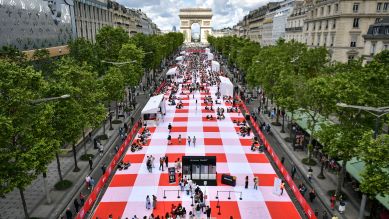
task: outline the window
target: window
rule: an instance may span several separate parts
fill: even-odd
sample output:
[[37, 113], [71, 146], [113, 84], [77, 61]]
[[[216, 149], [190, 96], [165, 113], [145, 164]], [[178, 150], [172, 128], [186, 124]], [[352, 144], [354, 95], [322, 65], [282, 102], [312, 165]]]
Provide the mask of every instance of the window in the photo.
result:
[[358, 36], [356, 35], [352, 35], [351, 38], [350, 47], [356, 47], [357, 39]]
[[359, 28], [359, 22], [360, 18], [354, 18], [353, 24], [353, 28]]
[[328, 20], [326, 20], [325, 28], [327, 31], [328, 27]]
[[313, 30], [317, 29], [316, 28], [316, 23], [313, 23]]
[[308, 31], [309, 27], [309, 23], [307, 23], [306, 27], [306, 31]]
[[336, 19], [334, 19], [333, 22], [333, 27], [331, 28], [335, 29], [336, 27]]
[[331, 5], [328, 5], [327, 8], [327, 14], [330, 15], [331, 13]]
[[385, 27], [385, 35], [389, 35], [389, 27], [387, 27], [389, 26]]
[[320, 20], [319, 25], [319, 30], [321, 30], [322, 26], [322, 22]]
[[381, 21], [381, 18], [376, 18], [375, 21], [375, 23], [377, 23]]
[[330, 46], [333, 47], [334, 43], [334, 41], [335, 35], [331, 35], [331, 42]]
[[383, 7], [383, 11], [385, 12], [389, 9], [388, 8], [389, 3], [384, 3]]
[[324, 40], [324, 47], [326, 47], [327, 43], [327, 35], [324, 35], [323, 42]]
[[338, 12], [339, 7], [338, 4], [335, 4], [335, 13], [339, 13]]
[[324, 7], [321, 7], [321, 16], [325, 15], [324, 14]]
[[317, 37], [317, 46], [320, 46], [321, 38], [321, 34], [318, 34]]
[[384, 44], [383, 47], [384, 50], [388, 50], [388, 44]]
[[354, 3], [353, 8], [353, 12], [356, 13], [358, 12], [359, 8], [359, 3]]
[[370, 54], [373, 56], [375, 54], [376, 48], [376, 43], [374, 42], [372, 42]]
[[354, 55], [350, 55], [348, 56], [348, 60], [350, 63], [353, 59], [354, 61]]
[[377, 3], [377, 9], [376, 7], [377, 12], [380, 12], [381, 11], [382, 3]]

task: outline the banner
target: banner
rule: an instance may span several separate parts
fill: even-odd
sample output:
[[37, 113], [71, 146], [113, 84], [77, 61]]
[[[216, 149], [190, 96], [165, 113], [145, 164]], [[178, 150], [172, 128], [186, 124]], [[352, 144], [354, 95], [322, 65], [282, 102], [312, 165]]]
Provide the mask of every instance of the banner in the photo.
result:
[[127, 146], [131, 143], [137, 132], [138, 127], [138, 123], [135, 123], [135, 124], [131, 130], [130, 133], [124, 142], [120, 147], [117, 153], [109, 165], [105, 173], [99, 180], [96, 185], [91, 192], [84, 205], [76, 216], [75, 218], [78, 219], [83, 219], [86, 215], [86, 214], [91, 208], [95, 202], [100, 192], [105, 184], [108, 180], [111, 173], [115, 168], [120, 158], [126, 149]]
[[176, 183], [176, 177], [175, 173], [176, 173], [175, 167], [169, 167], [168, 169], [169, 179], [169, 183], [172, 184]]

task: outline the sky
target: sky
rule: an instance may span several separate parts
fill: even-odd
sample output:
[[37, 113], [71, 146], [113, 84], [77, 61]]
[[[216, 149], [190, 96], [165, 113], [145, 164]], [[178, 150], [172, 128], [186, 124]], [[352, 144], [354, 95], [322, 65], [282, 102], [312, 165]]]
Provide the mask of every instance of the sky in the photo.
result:
[[212, 8], [213, 12], [212, 25], [213, 29], [220, 29], [226, 27], [231, 27], [234, 25], [252, 10], [253, 10], [269, 2], [269, 0], [116, 0], [121, 4], [131, 8], [139, 8], [147, 14], [147, 16], [151, 18], [154, 23], [156, 23], [161, 30], [172, 30], [173, 25], [179, 30], [179, 18], [178, 16], [180, 8], [197, 7], [201, 7]]

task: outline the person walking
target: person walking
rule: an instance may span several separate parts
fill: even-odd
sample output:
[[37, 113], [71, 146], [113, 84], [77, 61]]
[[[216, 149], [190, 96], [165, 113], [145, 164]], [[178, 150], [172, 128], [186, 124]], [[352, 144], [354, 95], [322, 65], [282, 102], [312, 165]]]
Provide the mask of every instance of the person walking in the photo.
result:
[[165, 158], [164, 159], [166, 166], [167, 169], [168, 167], [168, 158], [167, 154], [165, 154]]
[[291, 170], [291, 176], [293, 180], [295, 175], [295, 174], [297, 170], [296, 171], [296, 167], [294, 163]]
[[68, 208], [67, 207], [66, 213], [65, 211], [66, 217], [68, 219], [73, 219], [73, 215], [71, 210]]
[[179, 134], [178, 139], [178, 143], [181, 144], [181, 138], [182, 140], [181, 134]]
[[102, 175], [104, 175], [106, 171], [106, 167], [104, 163], [101, 167], [102, 173]]
[[91, 177], [90, 180], [90, 182], [91, 189], [92, 191], [95, 185], [95, 181], [93, 177]]
[[100, 157], [101, 156], [103, 156], [104, 152], [104, 148], [103, 143], [102, 145], [99, 141], [98, 144], [99, 149], [98, 149]]
[[248, 189], [248, 184], [249, 178], [247, 175], [245, 178], [245, 189]]
[[171, 133], [172, 126], [170, 122], [168, 126], [169, 134]]
[[310, 182], [312, 181], [313, 171], [311, 167], [309, 167], [307, 176]]
[[157, 197], [154, 195], [152, 195], [152, 198], [153, 202], [152, 203], [153, 209], [156, 209], [157, 203]]
[[149, 195], [147, 195], [146, 198], [146, 209], [149, 210], [151, 209], [151, 203]]
[[257, 190], [258, 188], [258, 178], [259, 177], [255, 176], [253, 182], [254, 180], [254, 189]]
[[282, 197], [283, 193], [283, 192], [285, 188], [285, 183], [282, 179], [280, 186], [281, 193], [280, 194]]
[[336, 201], [336, 194], [333, 194], [330, 199], [331, 205], [331, 209], [334, 210]]
[[162, 157], [160, 157], [159, 163], [160, 161], [159, 170], [161, 170], [161, 168], [163, 172], [164, 170], [164, 168], [163, 168], [164, 164], [164, 158]]
[[188, 144], [190, 148], [191, 139], [189, 135], [187, 139], [188, 143]]
[[92, 158], [93, 157], [89, 157], [89, 161], [88, 159], [90, 170], [92, 170], [93, 163]]
[[80, 212], [79, 211], [80, 204], [79, 203], [77, 199], [78, 198], [74, 199], [74, 202], [73, 202], [75, 209], [76, 213]]
[[212, 218], [211, 217], [211, 210], [210, 206], [207, 206], [206, 212], [207, 218], [208, 219]]
[[173, 144], [171, 142], [171, 135], [169, 134], [167, 138], [168, 142], [168, 146], [169, 145]]
[[80, 192], [79, 196], [80, 200], [80, 202], [81, 206], [83, 206], [85, 202], [85, 196]]
[[196, 141], [196, 137], [194, 136], [192, 141], [193, 143], [194, 148], [195, 147]]
[[86, 176], [85, 181], [86, 185], [85, 183], [87, 189], [89, 190], [90, 188], [90, 182], [91, 178], [88, 174], [88, 176]]
[[314, 189], [311, 189], [309, 193], [309, 196], [310, 202], [313, 202], [316, 197], [316, 193], [315, 193]]

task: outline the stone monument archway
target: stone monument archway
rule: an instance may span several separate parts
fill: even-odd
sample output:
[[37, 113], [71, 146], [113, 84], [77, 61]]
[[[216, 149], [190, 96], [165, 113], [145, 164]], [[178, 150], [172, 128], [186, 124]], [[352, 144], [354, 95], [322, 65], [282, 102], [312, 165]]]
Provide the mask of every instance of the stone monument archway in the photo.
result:
[[184, 34], [185, 42], [191, 42], [192, 40], [192, 35], [191, 28], [192, 24], [197, 23], [200, 25], [200, 42], [203, 43], [207, 43], [207, 36], [212, 34], [211, 22], [213, 14], [212, 13], [212, 9], [208, 8], [183, 8], [185, 9], [180, 9], [179, 15], [180, 21], [180, 32]]

